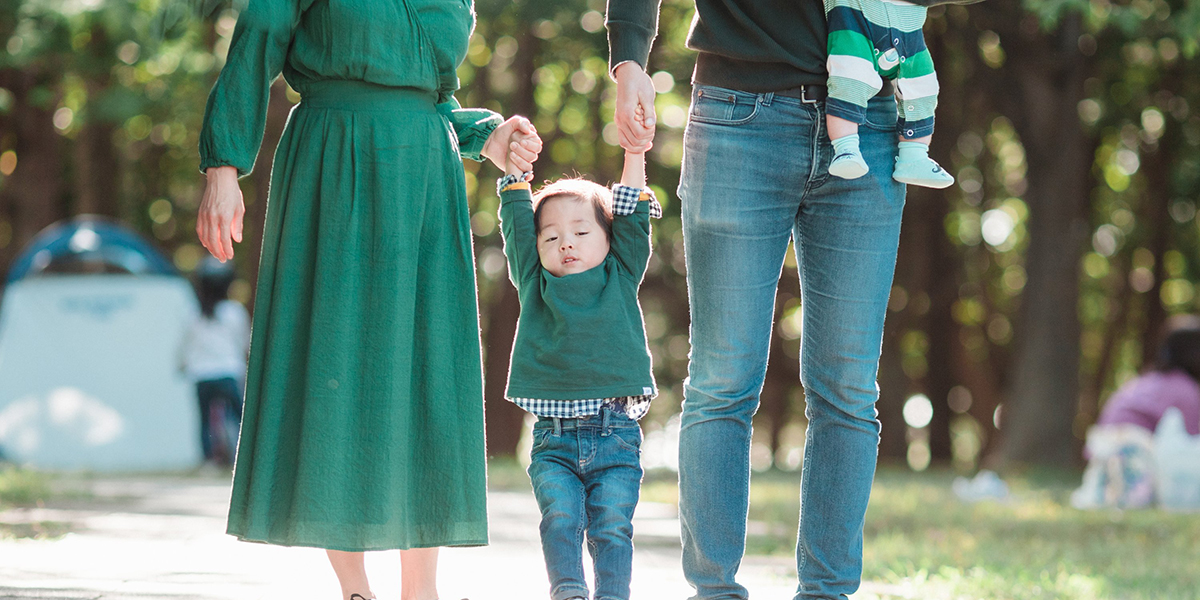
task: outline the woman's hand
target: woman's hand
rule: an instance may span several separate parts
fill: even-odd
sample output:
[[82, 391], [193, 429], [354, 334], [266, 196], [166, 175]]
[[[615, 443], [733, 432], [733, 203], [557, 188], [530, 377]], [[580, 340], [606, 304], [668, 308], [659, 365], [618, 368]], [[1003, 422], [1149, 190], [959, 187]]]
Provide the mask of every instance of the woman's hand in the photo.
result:
[[243, 238], [243, 219], [245, 210], [242, 193], [238, 184], [236, 167], [222, 166], [206, 169], [207, 181], [198, 213], [196, 231], [202, 245], [216, 258], [222, 262], [232, 259], [234, 255], [233, 242], [241, 242]]
[[508, 162], [512, 161], [512, 166], [522, 172], [531, 171], [543, 145], [532, 123], [526, 117], [514, 116], [507, 120], [495, 129], [484, 144], [481, 155], [488, 159], [499, 168], [507, 171], [509, 167]]

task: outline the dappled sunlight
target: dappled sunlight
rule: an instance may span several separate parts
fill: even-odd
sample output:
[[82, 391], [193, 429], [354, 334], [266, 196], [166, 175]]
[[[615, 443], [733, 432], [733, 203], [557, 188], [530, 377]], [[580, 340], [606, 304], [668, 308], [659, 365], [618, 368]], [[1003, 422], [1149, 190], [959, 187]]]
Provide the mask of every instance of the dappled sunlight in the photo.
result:
[[47, 395], [46, 406], [50, 420], [55, 425], [62, 429], [74, 430], [88, 446], [97, 446], [107, 444], [119, 437], [124, 429], [124, 422], [119, 412], [95, 398], [88, 396], [77, 388], [57, 388]]
[[0, 411], [0, 446], [9, 448], [15, 457], [26, 456], [37, 453], [42, 443], [60, 444], [65, 440], [80, 440], [86, 446], [94, 447], [107, 445], [120, 437], [125, 428], [124, 420], [119, 412], [98, 399], [90, 396], [76, 388], [63, 387], [52, 390], [43, 397], [26, 397], [14, 401]]

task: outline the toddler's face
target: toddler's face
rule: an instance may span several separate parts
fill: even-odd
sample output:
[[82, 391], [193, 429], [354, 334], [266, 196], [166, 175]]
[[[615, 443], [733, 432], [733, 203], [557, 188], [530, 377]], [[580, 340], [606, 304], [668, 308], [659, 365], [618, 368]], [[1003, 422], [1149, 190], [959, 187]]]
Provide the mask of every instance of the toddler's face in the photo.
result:
[[545, 199], [540, 214], [541, 231], [538, 236], [538, 251], [542, 267], [557, 277], [586, 271], [603, 263], [609, 251], [610, 246], [603, 227], [597, 221], [594, 207], [588, 202], [578, 198], [563, 196]]

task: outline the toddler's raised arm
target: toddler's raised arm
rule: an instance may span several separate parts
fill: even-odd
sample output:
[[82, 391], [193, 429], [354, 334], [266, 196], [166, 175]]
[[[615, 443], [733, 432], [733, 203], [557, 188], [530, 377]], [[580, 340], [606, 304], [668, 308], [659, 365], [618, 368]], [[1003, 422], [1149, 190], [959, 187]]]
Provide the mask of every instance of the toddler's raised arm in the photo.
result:
[[661, 207], [651, 191], [645, 185], [645, 154], [626, 152], [621, 182], [613, 186], [613, 215], [611, 251], [627, 273], [639, 280], [644, 276], [651, 250], [650, 237], [650, 217], [661, 218]]
[[646, 184], [645, 165], [645, 154], [626, 151], [625, 156], [621, 180], [621, 185], [639, 189], [644, 188]]
[[506, 162], [505, 175], [498, 183], [500, 229], [504, 244], [504, 251], [508, 261], [510, 280], [522, 292], [522, 284], [535, 278], [541, 268], [537, 247], [537, 241], [533, 215], [531, 190], [529, 182], [533, 173], [525, 167], [532, 166], [542, 148], [541, 140], [536, 134], [530, 135], [515, 132], [508, 141], [509, 153]]
[[523, 174], [514, 175], [510, 174], [498, 181], [500, 230], [504, 244], [504, 250], [508, 263], [510, 278], [517, 289], [521, 292], [523, 283], [536, 277], [541, 267], [538, 253], [530, 186]]

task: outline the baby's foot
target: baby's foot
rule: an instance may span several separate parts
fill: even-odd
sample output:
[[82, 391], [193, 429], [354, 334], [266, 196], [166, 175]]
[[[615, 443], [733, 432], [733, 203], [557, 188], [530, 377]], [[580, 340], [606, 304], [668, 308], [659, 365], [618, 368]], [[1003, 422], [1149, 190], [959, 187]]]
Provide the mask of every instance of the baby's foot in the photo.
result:
[[928, 147], [926, 143], [910, 141], [900, 141], [893, 175], [893, 179], [902, 183], [937, 189], [945, 188], [954, 183], [954, 178], [936, 162], [928, 156]]
[[934, 160], [926, 156], [917, 160], [905, 160], [898, 157], [895, 164], [893, 179], [906, 184], [938, 189], [942, 189], [948, 187], [954, 183], [955, 179]]
[[870, 170], [860, 152], [858, 134], [841, 137], [832, 141], [834, 155], [829, 168], [829, 174], [844, 179], [856, 179], [865, 175]]

